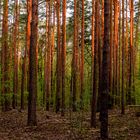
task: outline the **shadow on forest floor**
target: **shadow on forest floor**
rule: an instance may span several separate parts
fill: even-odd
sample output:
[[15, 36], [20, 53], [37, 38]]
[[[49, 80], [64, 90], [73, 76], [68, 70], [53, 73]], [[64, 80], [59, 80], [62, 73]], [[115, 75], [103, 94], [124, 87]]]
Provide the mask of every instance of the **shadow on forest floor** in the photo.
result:
[[[21, 112], [17, 110], [11, 110], [13, 111], [5, 112], [0, 112], [0, 140], [95, 140], [99, 139], [100, 132], [99, 127], [99, 121], [97, 121], [97, 128], [95, 129], [91, 129], [90, 126], [90, 115], [88, 112], [80, 113], [67, 113], [65, 117], [61, 117], [61, 115], [60, 114], [56, 114], [52, 112], [48, 112], [41, 110], [40, 109], [37, 113], [38, 122], [38, 126], [33, 127], [29, 127], [25, 124], [27, 124], [27, 112], [25, 111]], [[140, 140], [140, 117], [136, 117], [135, 112], [134, 110], [127, 110], [125, 115], [123, 116], [116, 110], [111, 110], [113, 111], [109, 111], [109, 134], [112, 139], [113, 140]], [[98, 117], [98, 112], [97, 115]]]

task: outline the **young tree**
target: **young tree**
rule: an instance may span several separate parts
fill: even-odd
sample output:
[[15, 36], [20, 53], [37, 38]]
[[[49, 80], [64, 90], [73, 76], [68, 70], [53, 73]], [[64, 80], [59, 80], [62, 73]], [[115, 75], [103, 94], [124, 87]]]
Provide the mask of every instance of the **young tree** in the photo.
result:
[[28, 125], [32, 126], [33, 125], [37, 125], [36, 114], [36, 108], [37, 92], [37, 46], [38, 32], [38, 28], [37, 30], [38, 24], [38, 0], [32, 0], [32, 12], [31, 29], [30, 46], [30, 56], [29, 63], [30, 61], [29, 66], [29, 89], [28, 106]]
[[103, 69], [102, 74], [101, 92], [100, 94], [101, 98], [100, 102], [101, 102], [100, 116], [101, 122], [101, 138], [104, 139], [108, 139], [108, 103], [109, 87], [109, 74], [110, 66], [109, 68], [110, 62], [110, 40], [109, 42], [110, 36], [110, 0], [104, 0], [104, 43], [103, 52], [102, 69]]

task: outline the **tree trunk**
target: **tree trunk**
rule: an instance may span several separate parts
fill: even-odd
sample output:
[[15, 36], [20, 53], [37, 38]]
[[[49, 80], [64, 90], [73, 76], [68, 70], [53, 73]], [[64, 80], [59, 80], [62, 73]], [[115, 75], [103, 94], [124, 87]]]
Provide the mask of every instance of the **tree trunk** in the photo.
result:
[[62, 108], [61, 115], [64, 116], [65, 106], [65, 70], [66, 56], [66, 0], [63, 0], [63, 18], [62, 16], [63, 20], [62, 26], [63, 24], [62, 31]]
[[77, 65], [78, 57], [78, 43], [77, 41], [78, 37], [77, 26], [78, 28], [77, 19], [77, 0], [74, 0], [74, 32], [73, 47], [73, 51], [72, 66], [72, 76], [71, 74], [72, 78], [71, 84], [72, 92], [72, 110], [74, 111], [78, 110], [76, 108], [76, 104], [77, 88], [77, 75], [78, 63]]
[[2, 72], [1, 92], [3, 97], [2, 104], [2, 111], [8, 111], [10, 108], [10, 103], [8, 95], [10, 92], [10, 84], [9, 73], [8, 75], [9, 71], [9, 54], [8, 39], [8, 0], [5, 0], [3, 4], [3, 15], [2, 30], [2, 47], [1, 54], [2, 52], [1, 57], [2, 57], [1, 61], [2, 67], [1, 73]]
[[130, 64], [129, 79], [129, 83], [128, 98], [127, 103], [130, 105], [132, 102], [132, 79], [133, 65], [133, 20], [134, 14], [133, 16], [134, 12], [133, 9], [134, 11], [133, 6], [133, 0], [131, 0], [129, 1], [130, 9], [130, 47], [129, 51], [130, 59]]
[[126, 0], [126, 21], [125, 22], [126, 26], [126, 30], [125, 39], [126, 37], [125, 44], [125, 57], [126, 63], [125, 61], [126, 69], [126, 102], [128, 98], [127, 99], [128, 95], [128, 91], [130, 89], [128, 89], [129, 75], [129, 54], [128, 41], [128, 37], [129, 39], [128, 35], [128, 31], [129, 33], [128, 28], [128, 0]]
[[95, 39], [94, 54], [94, 72], [93, 87], [92, 96], [92, 100], [91, 115], [91, 127], [96, 127], [96, 113], [97, 103], [98, 87], [98, 52], [99, 38], [98, 40], [99, 36], [99, 21], [98, 17], [99, 13], [99, 1], [97, 0], [95, 2], [95, 20], [96, 18], [95, 23]]
[[82, 29], [80, 30], [82, 30], [82, 34], [81, 41], [82, 42], [81, 45], [81, 65], [80, 72], [81, 70], [80, 75], [81, 73], [80, 80], [81, 81], [80, 85], [81, 83], [80, 88], [81, 88], [80, 93], [81, 91], [80, 96], [80, 105], [82, 110], [83, 106], [83, 100], [84, 86], [84, 45], [85, 47], [84, 39], [85, 33], [84, 35], [85, 30], [85, 26], [84, 21], [85, 20], [84, 13], [84, 0], [82, 0], [82, 20], [81, 25]]
[[27, 82], [28, 84], [27, 80], [28, 78], [27, 79], [27, 74], [28, 68], [27, 70], [28, 66], [27, 68], [28, 65], [26, 64], [29, 64], [29, 53], [30, 43], [31, 27], [30, 22], [31, 24], [31, 18], [32, 6], [31, 8], [32, 4], [32, 0], [28, 0], [27, 3], [27, 16], [26, 31], [26, 44], [25, 49], [23, 62], [22, 67], [22, 74], [21, 89], [21, 109], [24, 109], [24, 93], [26, 89], [27, 91]]
[[114, 3], [114, 49], [115, 53], [114, 51], [115, 56], [114, 54], [115, 59], [114, 57], [115, 63], [114, 62], [115, 67], [114, 65], [115, 76], [114, 79], [115, 77], [115, 81], [114, 85], [115, 83], [114, 91], [115, 89], [114, 94], [115, 92], [114, 97], [114, 104], [116, 105], [117, 104], [118, 90], [118, 0], [115, 0]]
[[17, 106], [17, 101], [18, 87], [18, 51], [17, 53], [18, 47], [17, 49], [18, 45], [17, 42], [18, 28], [18, 22], [19, 18], [18, 20], [19, 14], [18, 16], [19, 12], [18, 14], [18, 7], [19, 9], [18, 4], [18, 0], [15, 0], [15, 19], [14, 28], [14, 32], [13, 36], [14, 36], [13, 42], [14, 54], [14, 73], [13, 88], [13, 97], [12, 106], [15, 110], [16, 104]]
[[[51, 16], [51, 2], [47, 2], [48, 8], [48, 9], [46, 7], [46, 10], [48, 10], [48, 19], [47, 21], [46, 19], [46, 23], [48, 20], [48, 25], [48, 26], [45, 27], [49, 29], [46, 30], [47, 37], [46, 39], [48, 40], [46, 46], [47, 44], [46, 50], [47, 48], [47, 58], [46, 73], [46, 91], [45, 89], [46, 95], [46, 110], [49, 111], [49, 97], [51, 93], [50, 94], [51, 90], [50, 91], [51, 87], [50, 89], [51, 83], [51, 79], [50, 81], [51, 75], [51, 28], [50, 24], [51, 24], [50, 20]], [[47, 15], [47, 11], [46, 12]]]
[[112, 51], [113, 43], [113, 14], [112, 13], [113, 9], [112, 11], [113, 7], [112, 9], [113, 4], [113, 0], [110, 0], [110, 64], [109, 79], [109, 83], [110, 93], [109, 97], [110, 105], [112, 106], [113, 105], [112, 94], [113, 82], [113, 78], [111, 77], [115, 74], [113, 72], [112, 74], [113, 66], [113, 54], [112, 56], [113, 50]]
[[125, 50], [124, 52], [125, 48], [124, 33], [124, 0], [122, 0], [122, 88], [121, 103], [121, 114], [124, 114], [125, 113], [124, 102], [124, 91], [125, 93], [124, 88], [124, 79], [125, 69], [124, 71], [125, 63]]
[[52, 24], [53, 28], [52, 26], [53, 30], [52, 28], [51, 40], [52, 44], [51, 45], [51, 105], [53, 105], [53, 97], [54, 93], [53, 95], [54, 91], [54, 83], [53, 85], [54, 81], [53, 78], [54, 80], [53, 75], [53, 64], [54, 54], [55, 40], [55, 10], [56, 12], [55, 7], [54, 5], [53, 10], [53, 15], [52, 19], [53, 21], [52, 22], [53, 26]]
[[56, 66], [57, 72], [57, 78], [56, 93], [56, 113], [59, 112], [60, 108], [60, 102], [61, 88], [61, 46], [60, 46], [61, 44], [60, 40], [61, 42], [60, 24], [60, 0], [58, 0], [56, 6], [57, 10], [56, 8], [57, 12], [57, 68]]
[[101, 96], [101, 108], [100, 112], [101, 120], [101, 138], [104, 139], [108, 139], [108, 103], [109, 87], [109, 74], [110, 66], [109, 68], [110, 62], [110, 40], [109, 42], [110, 36], [110, 0], [105, 0], [104, 3], [104, 42], [103, 53], [102, 70], [103, 68], [102, 75], [101, 94], [100, 92]]
[[38, 31], [38, 0], [33, 0], [32, 3], [32, 14], [31, 27], [30, 48], [29, 70], [29, 76], [30, 74], [29, 81], [29, 89], [28, 106], [28, 124], [29, 126], [36, 125], [37, 125], [36, 112], [36, 108], [37, 92], [37, 47]]

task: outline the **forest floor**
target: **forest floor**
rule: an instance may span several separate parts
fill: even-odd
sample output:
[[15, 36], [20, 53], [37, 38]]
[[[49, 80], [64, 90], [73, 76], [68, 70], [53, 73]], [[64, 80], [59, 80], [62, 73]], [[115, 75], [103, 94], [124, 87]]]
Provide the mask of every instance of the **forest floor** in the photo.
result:
[[[90, 113], [86, 112], [80, 113], [67, 113], [65, 117], [61, 117], [61, 114], [56, 114], [52, 112], [47, 112], [42, 110], [38, 110], [37, 113], [38, 125], [34, 127], [29, 127], [25, 124], [27, 124], [27, 111], [10, 110], [12, 111], [4, 112], [0, 112], [0, 140], [99, 140], [100, 133], [99, 124], [100, 124], [98, 120], [97, 121], [97, 127], [96, 129], [92, 128], [91, 130], [90, 125]], [[109, 135], [112, 140], [140, 140], [140, 117], [137, 117], [135, 111], [131, 109], [132, 110], [126, 110], [126, 114], [122, 116], [118, 110], [113, 110], [109, 111]], [[98, 114], [97, 112], [97, 116], [99, 116]]]

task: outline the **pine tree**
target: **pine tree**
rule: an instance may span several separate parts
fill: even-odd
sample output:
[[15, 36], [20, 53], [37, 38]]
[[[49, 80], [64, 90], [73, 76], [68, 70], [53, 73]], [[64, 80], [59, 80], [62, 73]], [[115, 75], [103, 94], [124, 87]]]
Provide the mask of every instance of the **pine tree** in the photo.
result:
[[22, 68], [22, 74], [21, 89], [21, 109], [24, 109], [24, 93], [26, 89], [27, 91], [26, 86], [28, 82], [26, 81], [28, 80], [27, 76], [29, 76], [29, 74], [27, 75], [29, 61], [29, 57], [30, 43], [31, 27], [31, 22], [32, 6], [32, 0], [28, 0], [27, 3], [27, 16], [26, 31], [26, 43], [25, 48], [23, 61]]
[[125, 45], [124, 38], [124, 0], [122, 0], [122, 90], [121, 101], [121, 105], [122, 109], [121, 107], [121, 113], [124, 114], [125, 113], [124, 104], [124, 71], [125, 73], [124, 69], [125, 63], [124, 65], [125, 61], [125, 56], [124, 51], [125, 47], [124, 49]]
[[5, 0], [3, 4], [3, 14], [2, 29], [2, 46], [1, 55], [2, 59], [1, 60], [2, 68], [1, 73], [2, 71], [1, 91], [3, 97], [2, 104], [2, 111], [8, 111], [10, 108], [10, 102], [8, 98], [8, 94], [10, 93], [10, 89], [9, 74], [8, 75], [9, 71], [9, 53], [8, 38], [8, 0]]
[[92, 101], [91, 105], [92, 103], [91, 112], [91, 125], [92, 127], [96, 127], [96, 112], [97, 104], [98, 88], [98, 54], [99, 38], [99, 21], [98, 17], [99, 13], [99, 1], [97, 0], [95, 2], [95, 20], [96, 18], [95, 23], [95, 37], [94, 52], [94, 68], [93, 66], [94, 70], [93, 82], [92, 97]]
[[38, 0], [32, 0], [32, 12], [31, 29], [30, 45], [30, 49], [29, 66], [29, 89], [28, 106], [28, 124], [29, 126], [36, 125], [37, 125], [36, 112], [36, 108], [37, 92], [37, 44], [38, 32], [37, 34], [38, 30], [37, 28], [38, 26]]
[[65, 71], [66, 67], [65, 69], [66, 63], [66, 0], [63, 0], [63, 14], [62, 21], [63, 19], [62, 26], [63, 24], [62, 31], [62, 110], [61, 115], [64, 116], [65, 106], [65, 74], [66, 72]]
[[109, 73], [110, 57], [110, 40], [109, 42], [110, 36], [110, 23], [109, 25], [110, 21], [110, 0], [104, 0], [104, 43], [103, 52], [102, 69], [103, 69], [102, 74], [101, 92], [100, 94], [101, 96], [101, 108], [100, 112], [101, 126], [101, 139], [108, 139], [108, 103], [109, 87]]
[[61, 44], [60, 40], [61, 42], [61, 38], [60, 23], [60, 0], [58, 0], [56, 6], [57, 20], [57, 61], [56, 70], [57, 68], [56, 72], [57, 74], [57, 78], [56, 82], [57, 80], [56, 89], [56, 113], [60, 111], [60, 102], [61, 88], [62, 84], [61, 83]]
[[15, 0], [15, 19], [14, 28], [14, 32], [13, 36], [14, 36], [13, 42], [14, 54], [14, 74], [13, 89], [13, 98], [12, 105], [15, 110], [16, 104], [17, 106], [17, 101], [18, 87], [18, 46], [17, 42], [18, 34], [18, 21], [19, 23], [18, 19], [19, 21], [18, 17], [19, 19], [18, 10], [19, 12], [18, 7], [19, 9], [18, 4], [18, 0]]

